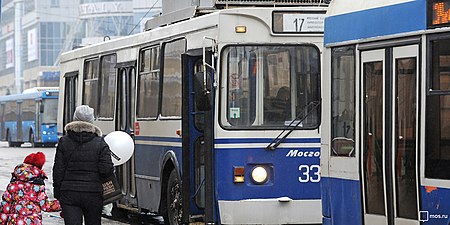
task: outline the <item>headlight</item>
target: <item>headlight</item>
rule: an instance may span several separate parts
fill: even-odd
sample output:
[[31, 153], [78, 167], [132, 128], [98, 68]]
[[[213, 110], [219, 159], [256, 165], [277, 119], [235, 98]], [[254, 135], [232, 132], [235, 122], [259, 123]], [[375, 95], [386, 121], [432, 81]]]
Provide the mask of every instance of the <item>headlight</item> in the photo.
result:
[[46, 131], [42, 131], [42, 134], [46, 135], [48, 133]]
[[260, 166], [257, 166], [253, 168], [251, 175], [254, 182], [258, 184], [261, 184], [266, 182], [268, 178], [268, 173], [266, 169], [264, 167]]

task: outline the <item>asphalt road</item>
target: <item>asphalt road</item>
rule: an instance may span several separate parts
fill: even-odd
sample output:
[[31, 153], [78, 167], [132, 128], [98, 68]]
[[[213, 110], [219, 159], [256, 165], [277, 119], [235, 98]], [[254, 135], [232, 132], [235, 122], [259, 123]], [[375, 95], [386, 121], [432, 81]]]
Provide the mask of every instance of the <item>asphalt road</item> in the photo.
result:
[[[52, 182], [53, 184], [51, 173], [52, 175], [52, 168], [54, 160], [55, 148], [32, 148], [26, 144], [22, 145], [24, 147], [18, 148], [8, 148], [6, 142], [0, 142], [0, 192], [3, 193], [6, 187], [9, 182], [11, 177], [11, 173], [16, 165], [22, 162], [27, 155], [33, 152], [42, 151], [46, 156], [46, 162], [43, 168], [47, 174], [49, 178], [46, 182], [46, 192], [49, 198], [53, 199]], [[120, 222], [105, 218], [102, 218], [102, 225], [116, 225], [135, 224], [133, 225], [142, 224], [152, 224], [146, 221], [137, 215], [131, 215], [122, 219], [122, 222]], [[64, 224], [63, 219], [59, 215], [59, 213], [44, 213], [43, 220], [43, 224], [48, 225], [59, 225]]]

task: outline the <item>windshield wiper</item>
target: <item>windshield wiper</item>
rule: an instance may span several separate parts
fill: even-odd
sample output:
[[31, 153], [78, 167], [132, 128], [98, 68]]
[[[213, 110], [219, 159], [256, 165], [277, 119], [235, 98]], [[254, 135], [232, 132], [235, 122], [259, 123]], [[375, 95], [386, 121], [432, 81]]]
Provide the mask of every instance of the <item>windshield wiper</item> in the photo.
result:
[[286, 128], [282, 130], [282, 132], [265, 148], [268, 150], [274, 151], [286, 138], [289, 134], [305, 120], [312, 112], [320, 106], [320, 101], [312, 101], [306, 106], [304, 110], [303, 110], [298, 114], [297, 115], [294, 120], [292, 120]]

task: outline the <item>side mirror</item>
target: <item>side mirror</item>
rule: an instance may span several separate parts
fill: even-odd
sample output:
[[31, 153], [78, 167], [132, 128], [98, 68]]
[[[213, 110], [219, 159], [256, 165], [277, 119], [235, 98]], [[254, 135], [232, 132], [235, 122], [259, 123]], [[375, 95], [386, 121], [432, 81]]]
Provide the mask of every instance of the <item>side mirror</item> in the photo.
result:
[[210, 111], [211, 109], [211, 93], [209, 89], [207, 88], [211, 85], [208, 81], [206, 89], [204, 86], [204, 74], [203, 72], [199, 72], [194, 75], [194, 83], [195, 101], [196, 109], [200, 111]]
[[40, 113], [44, 113], [44, 104], [42, 103], [41, 102], [40, 107], [39, 109]]

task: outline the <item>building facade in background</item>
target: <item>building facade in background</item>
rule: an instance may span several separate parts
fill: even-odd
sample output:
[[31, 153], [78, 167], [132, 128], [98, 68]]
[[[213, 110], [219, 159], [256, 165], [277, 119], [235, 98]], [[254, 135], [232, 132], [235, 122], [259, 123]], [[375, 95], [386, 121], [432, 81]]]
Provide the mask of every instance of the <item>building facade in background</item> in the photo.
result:
[[2, 0], [1, 14], [0, 53], [0, 95], [19, 93], [26, 89], [38, 86], [59, 86], [59, 62], [60, 54], [75, 47], [88, 45], [103, 41], [105, 38], [114, 38], [136, 33], [142, 31], [145, 21], [161, 11], [161, 0], [81, 0], [77, 1], [69, 0]]

